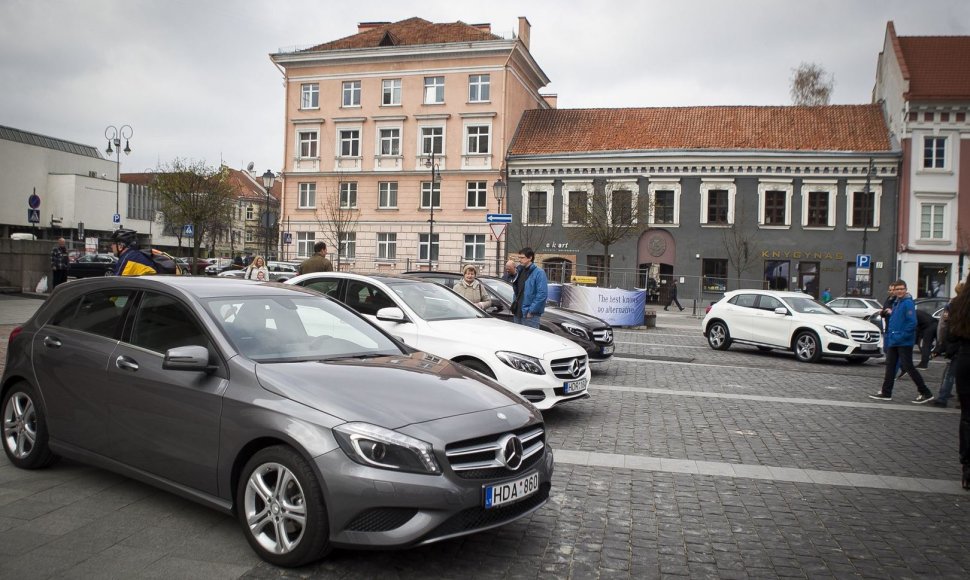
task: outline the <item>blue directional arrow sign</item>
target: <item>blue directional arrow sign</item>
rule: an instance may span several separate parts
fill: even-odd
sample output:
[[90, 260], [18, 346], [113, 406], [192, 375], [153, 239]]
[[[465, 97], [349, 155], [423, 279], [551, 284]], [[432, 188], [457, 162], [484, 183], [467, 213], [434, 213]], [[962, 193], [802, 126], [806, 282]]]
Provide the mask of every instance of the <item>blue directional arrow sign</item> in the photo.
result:
[[870, 268], [871, 264], [871, 255], [865, 254], [857, 254], [856, 259], [856, 268]]
[[486, 223], [512, 223], [512, 214], [504, 213], [487, 213], [486, 216]]

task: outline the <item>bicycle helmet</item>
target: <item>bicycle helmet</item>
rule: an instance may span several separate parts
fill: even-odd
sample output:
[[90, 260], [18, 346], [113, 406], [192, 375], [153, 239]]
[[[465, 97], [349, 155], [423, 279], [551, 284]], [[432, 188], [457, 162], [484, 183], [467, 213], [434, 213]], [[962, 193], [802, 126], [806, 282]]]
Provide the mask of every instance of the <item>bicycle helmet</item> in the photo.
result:
[[137, 244], [137, 230], [121, 228], [114, 231], [111, 236], [112, 242], [129, 247]]

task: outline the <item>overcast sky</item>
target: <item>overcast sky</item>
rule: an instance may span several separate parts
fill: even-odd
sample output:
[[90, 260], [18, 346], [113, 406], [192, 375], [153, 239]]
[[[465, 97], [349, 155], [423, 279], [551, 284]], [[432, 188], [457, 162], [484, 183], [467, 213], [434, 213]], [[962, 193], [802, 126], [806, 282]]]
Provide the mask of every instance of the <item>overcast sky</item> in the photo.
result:
[[130, 156], [122, 159], [122, 172], [141, 172], [179, 158], [243, 168], [252, 161], [259, 172], [281, 169], [284, 117], [282, 76], [267, 54], [353, 35], [361, 21], [396, 21], [416, 16], [435, 22], [491, 23], [493, 32], [506, 35], [516, 30], [518, 16], [526, 16], [532, 25], [531, 52], [552, 82], [542, 92], [559, 94], [559, 108], [710, 105], [788, 105], [791, 70], [804, 61], [817, 63], [835, 76], [833, 104], [870, 102], [877, 58], [888, 21], [893, 19], [898, 35], [970, 35], [970, 7], [966, 0], [684, 0], [676, 1], [590, 0], [487, 1], [443, 0], [416, 2], [361, 0], [352, 3], [314, 0], [0, 0], [0, 124], [105, 149], [104, 128], [129, 124], [134, 128]]

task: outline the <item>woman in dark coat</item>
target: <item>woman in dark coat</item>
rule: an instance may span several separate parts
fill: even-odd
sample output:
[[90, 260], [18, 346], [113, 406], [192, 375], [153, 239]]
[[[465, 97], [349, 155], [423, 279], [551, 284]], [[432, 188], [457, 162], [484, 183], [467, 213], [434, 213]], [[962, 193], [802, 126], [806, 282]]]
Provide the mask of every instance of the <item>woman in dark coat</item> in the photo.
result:
[[962, 485], [964, 489], [970, 490], [970, 291], [964, 290], [951, 301], [948, 321], [948, 334], [959, 343], [957, 353], [952, 362], [957, 392], [961, 406], [961, 416], [959, 426], [959, 451], [962, 468]]

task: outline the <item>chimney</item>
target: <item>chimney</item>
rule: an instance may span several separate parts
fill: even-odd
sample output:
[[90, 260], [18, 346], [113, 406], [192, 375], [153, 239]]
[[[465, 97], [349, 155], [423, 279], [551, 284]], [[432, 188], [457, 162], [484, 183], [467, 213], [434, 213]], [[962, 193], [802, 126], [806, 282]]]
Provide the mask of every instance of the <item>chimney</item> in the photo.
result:
[[552, 109], [556, 109], [557, 105], [558, 95], [556, 94], [543, 94], [539, 96], [541, 96], [548, 106]]
[[487, 33], [491, 33], [491, 24], [489, 23], [479, 23], [477, 24], [471, 24], [470, 26]]
[[530, 44], [530, 35], [531, 25], [526, 17], [518, 17], [518, 38], [523, 44], [528, 51]]
[[364, 32], [368, 30], [385, 26], [390, 24], [390, 22], [360, 22], [358, 25], [358, 33]]

